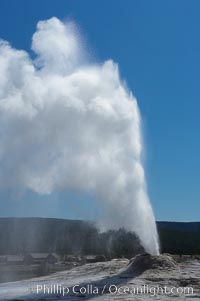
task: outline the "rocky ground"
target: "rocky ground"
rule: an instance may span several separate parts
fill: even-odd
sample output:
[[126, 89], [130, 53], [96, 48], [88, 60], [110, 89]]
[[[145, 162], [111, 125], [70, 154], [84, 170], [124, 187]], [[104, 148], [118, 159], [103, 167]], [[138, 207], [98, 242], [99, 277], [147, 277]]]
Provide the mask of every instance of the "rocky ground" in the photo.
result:
[[200, 300], [200, 261], [189, 259], [180, 263], [176, 263], [167, 255], [159, 257], [149, 257], [146, 255], [141, 255], [133, 260], [130, 264], [127, 259], [117, 259], [107, 262], [88, 264], [65, 271], [56, 273], [48, 276], [10, 283], [0, 284], [0, 300], [11, 300], [15, 301], [28, 300], [52, 300], [64, 300], [68, 301], [87, 300], [96, 300], [100, 301], [115, 300], [161, 300], [165, 301], [170, 300], [184, 300], [193, 301]]

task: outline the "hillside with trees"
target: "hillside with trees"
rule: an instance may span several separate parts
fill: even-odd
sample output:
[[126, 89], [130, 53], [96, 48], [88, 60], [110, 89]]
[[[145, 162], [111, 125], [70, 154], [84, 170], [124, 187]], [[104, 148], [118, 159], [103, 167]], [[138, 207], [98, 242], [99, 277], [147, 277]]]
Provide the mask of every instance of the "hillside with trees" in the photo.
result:
[[[99, 254], [104, 255], [108, 258], [122, 257], [131, 258], [136, 254], [144, 252], [138, 238], [134, 233], [128, 232], [123, 229], [115, 230], [111, 230], [102, 233], [96, 228], [94, 223], [78, 220], [69, 220], [49, 218], [0, 218], [0, 255], [9, 254], [25, 254], [31, 252], [57, 253], [61, 255], [68, 254], [82, 255], [95, 254]], [[162, 252], [174, 254], [200, 254], [200, 223], [157, 222], [161, 248]]]

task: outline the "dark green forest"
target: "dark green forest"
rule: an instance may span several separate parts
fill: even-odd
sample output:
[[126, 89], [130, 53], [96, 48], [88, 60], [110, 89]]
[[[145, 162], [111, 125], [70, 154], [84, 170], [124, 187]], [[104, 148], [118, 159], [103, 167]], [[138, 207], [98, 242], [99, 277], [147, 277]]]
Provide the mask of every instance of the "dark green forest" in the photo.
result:
[[[41, 252], [50, 253], [54, 252], [61, 255], [68, 254], [82, 255], [97, 254], [105, 255], [107, 259], [121, 257], [131, 258], [135, 255], [144, 251], [137, 237], [134, 233], [128, 232], [123, 229], [115, 230], [111, 230], [102, 233], [96, 228], [94, 223], [77, 220], [68, 220], [48, 218], [0, 218], [0, 254], [25, 254], [31, 252]], [[157, 222], [157, 226], [160, 240], [161, 251], [173, 254], [200, 254], [200, 223], [186, 223], [164, 222]]]
[[160, 239], [160, 243], [162, 252], [173, 254], [186, 255], [199, 255], [200, 253], [200, 222], [190, 222], [186, 223], [182, 222], [157, 222], [157, 226]]
[[134, 233], [128, 232], [122, 229], [116, 231], [112, 230], [106, 232], [100, 233], [93, 223], [85, 221], [75, 220], [68, 220], [48, 218], [0, 218], [0, 254], [25, 254], [31, 252], [51, 253], [54, 252], [62, 255], [66, 254], [81, 255], [99, 254], [104, 255], [108, 258], [119, 257], [125, 257], [130, 258], [134, 255], [144, 251], [140, 244], [138, 239]]

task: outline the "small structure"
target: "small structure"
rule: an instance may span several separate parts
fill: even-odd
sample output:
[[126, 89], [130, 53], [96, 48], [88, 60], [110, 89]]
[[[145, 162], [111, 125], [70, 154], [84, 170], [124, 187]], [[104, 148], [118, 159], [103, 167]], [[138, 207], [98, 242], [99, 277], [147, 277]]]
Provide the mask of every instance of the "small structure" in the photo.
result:
[[0, 258], [0, 264], [5, 264], [7, 261], [7, 259], [5, 255], [1, 255]]
[[51, 264], [54, 264], [59, 261], [59, 256], [55, 253], [52, 253], [48, 254], [48, 255], [46, 259], [46, 263], [47, 262]]
[[54, 264], [59, 261], [59, 256], [55, 253], [30, 253], [24, 256], [24, 264], [38, 264], [45, 263]]
[[71, 255], [65, 255], [64, 257], [64, 261], [70, 263], [77, 263], [81, 261], [81, 258], [79, 256]]
[[106, 259], [104, 255], [86, 255], [83, 257], [83, 261], [86, 263], [91, 263], [102, 262], [106, 261]]
[[24, 257], [21, 255], [6, 255], [6, 263], [9, 265], [22, 265], [24, 262]]

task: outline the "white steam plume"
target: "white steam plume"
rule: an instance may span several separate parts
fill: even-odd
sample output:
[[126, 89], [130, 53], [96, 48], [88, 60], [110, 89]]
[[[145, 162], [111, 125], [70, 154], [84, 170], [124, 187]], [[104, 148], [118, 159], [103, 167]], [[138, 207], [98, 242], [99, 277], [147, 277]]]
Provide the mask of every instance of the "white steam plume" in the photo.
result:
[[0, 41], [0, 185], [0, 189], [17, 189], [31, 190], [39, 194], [49, 194], [55, 190], [75, 190], [92, 193], [103, 205], [106, 212], [102, 224], [107, 228], [115, 228], [124, 227], [137, 233], [147, 252], [158, 255], [157, 233], [153, 214], [146, 190], [144, 171], [141, 161], [142, 142], [141, 137], [141, 121], [136, 99], [132, 95], [124, 86], [119, 78], [118, 67], [111, 59], [102, 64], [91, 64], [86, 61], [82, 44], [73, 24], [64, 24], [54, 17], [46, 21], [39, 22], [32, 41], [32, 49], [36, 55], [36, 60], [32, 61], [26, 52], [14, 49], [5, 41]]

